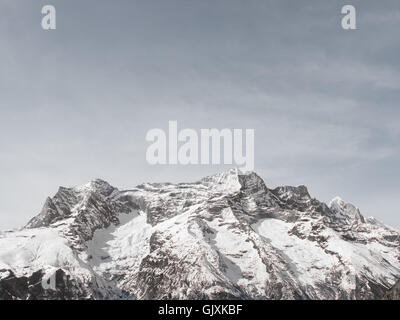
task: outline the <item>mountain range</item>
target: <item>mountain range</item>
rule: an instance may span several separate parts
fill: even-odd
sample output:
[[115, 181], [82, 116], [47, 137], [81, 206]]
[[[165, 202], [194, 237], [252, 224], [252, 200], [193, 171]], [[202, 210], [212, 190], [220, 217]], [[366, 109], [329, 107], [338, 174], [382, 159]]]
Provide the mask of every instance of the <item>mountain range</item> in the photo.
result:
[[129, 190], [120, 190], [99, 179], [81, 186], [69, 188], [61, 187], [53, 197], [47, 198], [40, 213], [33, 218], [20, 230], [0, 231], [0, 299], [380, 299], [399, 289], [394, 285], [400, 278], [400, 232], [372, 218], [365, 218], [357, 207], [337, 197], [327, 204], [312, 197], [305, 186], [283, 186], [270, 189], [255, 172], [243, 173], [235, 168], [191, 183], [145, 183]]

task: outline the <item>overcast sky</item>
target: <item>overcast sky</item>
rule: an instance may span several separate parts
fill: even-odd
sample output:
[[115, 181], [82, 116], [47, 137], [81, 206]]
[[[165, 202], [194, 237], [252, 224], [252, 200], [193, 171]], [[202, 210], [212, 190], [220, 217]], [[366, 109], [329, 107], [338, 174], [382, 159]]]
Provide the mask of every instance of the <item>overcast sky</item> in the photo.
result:
[[[352, 0], [342, 1], [224, 0], [61, 1], [1, 0], [0, 8], [0, 229], [19, 227], [39, 212], [47, 196], [53, 196], [60, 185], [75, 186], [99, 177], [122, 189], [132, 187], [142, 182], [191, 181], [228, 168], [224, 166], [149, 166], [145, 160], [147, 130], [154, 128], [167, 129], [168, 120], [177, 120], [179, 128], [255, 128], [255, 169], [265, 180], [268, 186], [306, 184], [314, 197], [327, 202], [337, 195], [359, 207], [364, 215], [373, 217], [400, 228], [399, 194], [400, 190], [400, 108], [400, 1]], [[52, 3], [57, 8], [57, 31], [41, 30], [41, 6]], [[357, 30], [345, 31], [341, 28], [341, 6], [352, 3], [357, 9]]]

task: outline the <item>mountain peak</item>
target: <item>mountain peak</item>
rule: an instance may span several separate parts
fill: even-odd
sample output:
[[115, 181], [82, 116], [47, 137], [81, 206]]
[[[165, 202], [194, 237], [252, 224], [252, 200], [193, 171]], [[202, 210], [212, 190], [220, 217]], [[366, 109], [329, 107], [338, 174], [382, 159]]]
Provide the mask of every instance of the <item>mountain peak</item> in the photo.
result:
[[83, 185], [77, 186], [73, 188], [72, 189], [76, 192], [95, 192], [100, 193], [107, 196], [109, 195], [116, 189], [107, 182], [104, 180], [97, 178]]
[[309, 202], [311, 199], [311, 197], [306, 186], [302, 185], [298, 185], [300, 186], [280, 186], [271, 191], [275, 194], [281, 199], [285, 201], [292, 201]]
[[94, 212], [102, 212], [102, 210], [97, 208], [100, 205], [99, 202], [104, 202], [111, 194], [118, 190], [102, 179], [95, 179], [83, 185], [70, 188], [60, 186], [57, 193], [52, 198], [48, 197], [46, 200], [40, 213], [29, 221], [26, 227], [29, 228], [46, 227], [54, 223], [64, 219], [79, 215], [87, 211], [90, 206], [95, 208]]
[[352, 204], [344, 201], [343, 199], [338, 196], [337, 196], [331, 200], [329, 204], [329, 208], [334, 212], [337, 217], [342, 219], [349, 220], [353, 222], [365, 223], [365, 219], [358, 208]]
[[240, 190], [241, 186], [239, 179], [239, 177], [243, 173], [237, 168], [233, 168], [226, 171], [212, 175], [206, 177], [200, 180], [204, 184], [208, 186], [212, 189], [220, 191], [234, 192]]

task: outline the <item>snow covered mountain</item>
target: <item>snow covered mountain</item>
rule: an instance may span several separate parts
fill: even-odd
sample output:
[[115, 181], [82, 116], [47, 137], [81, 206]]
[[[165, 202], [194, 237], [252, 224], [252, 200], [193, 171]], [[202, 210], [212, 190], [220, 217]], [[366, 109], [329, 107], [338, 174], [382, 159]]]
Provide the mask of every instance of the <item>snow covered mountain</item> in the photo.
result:
[[[379, 299], [400, 279], [400, 233], [373, 219], [366, 219], [355, 206], [335, 197], [329, 205], [310, 197], [306, 186], [291, 187], [287, 186], [269, 189], [256, 173], [243, 174], [235, 169], [223, 173], [207, 177], [197, 182], [176, 184], [164, 183], [142, 184], [131, 190], [120, 191], [99, 179], [79, 187], [60, 188], [55, 196], [47, 199], [41, 212], [19, 231], [0, 231], [0, 299], [222, 299], [229, 298], [252, 299]], [[47, 286], [55, 278], [55, 287]]]

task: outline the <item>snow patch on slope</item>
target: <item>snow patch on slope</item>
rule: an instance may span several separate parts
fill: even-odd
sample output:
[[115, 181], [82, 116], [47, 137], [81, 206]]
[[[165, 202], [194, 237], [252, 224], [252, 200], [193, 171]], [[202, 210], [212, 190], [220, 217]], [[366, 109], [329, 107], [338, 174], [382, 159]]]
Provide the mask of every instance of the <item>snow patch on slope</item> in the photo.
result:
[[5, 269], [12, 270], [18, 276], [30, 276], [36, 270], [50, 268], [61, 268], [80, 269], [81, 265], [74, 254], [66, 239], [60, 236], [55, 229], [25, 229], [21, 231], [11, 233], [6, 236], [0, 235], [0, 269]]
[[289, 223], [276, 219], [264, 219], [252, 225], [253, 229], [275, 248], [277, 249], [280, 254], [286, 258], [290, 269], [298, 278], [302, 282], [306, 284], [312, 284], [323, 279], [327, 271], [331, 270], [335, 265], [339, 263], [338, 259], [334, 256], [328, 254], [318, 245], [305, 239], [301, 239], [293, 235], [289, 235], [289, 232], [294, 225], [293, 223]]
[[96, 230], [92, 238], [87, 245], [87, 251], [83, 255], [92, 266], [96, 272], [103, 273], [113, 269], [117, 270], [127, 268], [137, 268], [141, 260], [149, 252], [148, 245], [149, 239], [152, 233], [152, 227], [147, 222], [146, 214], [144, 212], [135, 210], [128, 214], [122, 213], [119, 216], [120, 224], [116, 226], [113, 225], [104, 229]]

